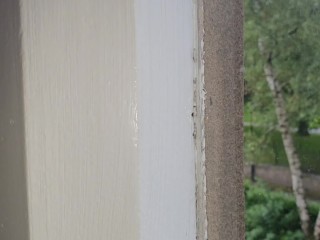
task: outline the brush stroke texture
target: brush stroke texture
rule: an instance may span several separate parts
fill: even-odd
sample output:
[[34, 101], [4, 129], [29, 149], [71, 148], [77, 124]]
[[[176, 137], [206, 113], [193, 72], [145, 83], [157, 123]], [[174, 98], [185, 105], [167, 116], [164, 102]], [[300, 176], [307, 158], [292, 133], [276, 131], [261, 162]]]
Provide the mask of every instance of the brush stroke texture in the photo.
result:
[[193, 47], [194, 31], [193, 27], [194, 7], [192, 1], [166, 0], [159, 1], [135, 0], [136, 29], [139, 90], [139, 139], [140, 169], [140, 179], [141, 191], [140, 195], [141, 221], [141, 240], [196, 240], [195, 205], [195, 156], [193, 138], [193, 121], [191, 116], [193, 103]]
[[29, 208], [30, 236], [31, 240], [85, 240], [89, 239], [100, 240], [137, 240], [139, 227], [138, 210], [138, 160], [137, 156], [135, 118], [136, 114], [135, 71], [134, 9], [132, 0], [115, 1], [111, 0], [22, 0], [22, 34], [25, 111], [27, 168]]

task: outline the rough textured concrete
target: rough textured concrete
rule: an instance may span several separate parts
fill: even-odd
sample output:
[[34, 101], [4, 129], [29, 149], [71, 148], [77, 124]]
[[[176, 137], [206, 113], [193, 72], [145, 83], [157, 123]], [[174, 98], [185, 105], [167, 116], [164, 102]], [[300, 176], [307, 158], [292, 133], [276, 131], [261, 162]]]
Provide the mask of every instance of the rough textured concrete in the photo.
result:
[[204, 0], [204, 62], [205, 60], [204, 68], [206, 96], [205, 125], [206, 149], [207, 205], [208, 227], [208, 240], [226, 240], [245, 239], [244, 216], [243, 175], [243, 129], [242, 125], [243, 95], [243, 78], [242, 74], [243, 56], [243, 23], [242, 0], [232, 0], [228, 1], [220, 0]]
[[22, 87], [22, 72], [20, 34], [20, 25], [19, 0], [1, 0], [0, 3], [0, 96], [0, 240], [28, 240], [28, 225], [25, 170], [25, 161], [23, 120]]

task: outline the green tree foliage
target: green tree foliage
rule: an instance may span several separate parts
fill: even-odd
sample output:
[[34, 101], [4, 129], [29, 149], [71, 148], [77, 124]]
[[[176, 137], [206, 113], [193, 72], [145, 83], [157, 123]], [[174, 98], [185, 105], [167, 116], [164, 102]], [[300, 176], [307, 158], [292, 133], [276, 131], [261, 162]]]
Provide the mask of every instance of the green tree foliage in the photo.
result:
[[[247, 181], [245, 184], [246, 212], [246, 240], [304, 240], [305, 238], [300, 228], [298, 211], [295, 204], [295, 200], [293, 196], [285, 193], [271, 190], [266, 187], [261, 183], [253, 184]], [[312, 223], [314, 223], [317, 216], [320, 205], [316, 203], [311, 203], [308, 207], [310, 214]]]
[[245, 59], [246, 109], [261, 117], [255, 118], [255, 123], [265, 126], [276, 126], [276, 119], [271, 94], [266, 82], [263, 70], [264, 60], [259, 52], [258, 43], [258, 38], [264, 38], [267, 45], [266, 47], [272, 56], [274, 69], [276, 73], [277, 80], [281, 83], [285, 98], [290, 123], [292, 127], [307, 127], [311, 125], [314, 127], [318, 127], [320, 112], [320, 40], [320, 0], [249, 0], [245, 0]]
[[[248, 162], [259, 164], [270, 164], [277, 165], [288, 166], [288, 162], [282, 140], [281, 135], [278, 131], [271, 131], [268, 135], [268, 140], [264, 144], [260, 144], [265, 135], [265, 131], [263, 129], [255, 127], [245, 127], [246, 137], [246, 142], [244, 150], [245, 150], [246, 160]], [[320, 135], [312, 135], [307, 138], [294, 133], [294, 140], [297, 151], [300, 157], [301, 165], [303, 171], [309, 173], [320, 174]]]

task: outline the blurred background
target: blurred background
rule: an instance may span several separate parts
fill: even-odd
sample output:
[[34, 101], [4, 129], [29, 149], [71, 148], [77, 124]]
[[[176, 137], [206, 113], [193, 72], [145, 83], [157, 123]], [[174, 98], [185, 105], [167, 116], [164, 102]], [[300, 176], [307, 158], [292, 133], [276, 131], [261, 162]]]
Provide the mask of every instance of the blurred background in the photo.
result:
[[253, 240], [268, 239], [292, 240], [309, 239], [320, 239], [320, 218], [319, 214], [320, 204], [320, 56], [320, 0], [245, 0], [245, 108], [244, 113], [246, 177], [245, 187], [246, 199], [246, 215], [247, 239]]

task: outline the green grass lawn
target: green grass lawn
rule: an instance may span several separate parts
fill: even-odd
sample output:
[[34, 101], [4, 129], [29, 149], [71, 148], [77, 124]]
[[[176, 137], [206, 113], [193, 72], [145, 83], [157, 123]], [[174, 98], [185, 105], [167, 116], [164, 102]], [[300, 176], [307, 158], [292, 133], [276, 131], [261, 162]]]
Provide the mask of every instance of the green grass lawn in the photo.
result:
[[[264, 163], [269, 164], [282, 165], [287, 166], [288, 164], [281, 137], [280, 133], [276, 131], [269, 133], [268, 140], [263, 143], [259, 143], [259, 140], [264, 133], [263, 130], [257, 127], [245, 127], [245, 157], [247, 162], [256, 163]], [[298, 136], [297, 134], [294, 134], [294, 140], [302, 165], [303, 171], [313, 173], [320, 174], [320, 135], [312, 135], [305, 137]]]

